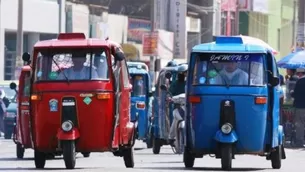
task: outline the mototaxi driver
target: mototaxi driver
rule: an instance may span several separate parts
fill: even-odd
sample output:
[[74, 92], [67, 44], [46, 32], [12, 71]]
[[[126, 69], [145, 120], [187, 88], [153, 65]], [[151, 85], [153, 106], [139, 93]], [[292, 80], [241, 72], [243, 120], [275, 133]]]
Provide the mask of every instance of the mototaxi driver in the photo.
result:
[[235, 85], [248, 85], [248, 82], [249, 76], [246, 72], [241, 69], [238, 68], [238, 62], [226, 62], [228, 63], [224, 63], [224, 67], [218, 74], [215, 78], [215, 83], [213, 84], [222, 85], [226, 84]]
[[[177, 78], [177, 80], [172, 83], [169, 90], [171, 92], [172, 96], [174, 96], [185, 93], [186, 77], [187, 71], [187, 67], [185, 66], [181, 66], [178, 70], [179, 72]], [[185, 108], [184, 106], [176, 105], [175, 104], [175, 108], [173, 112], [173, 119], [172, 124], [170, 128], [169, 137], [169, 144], [171, 144], [173, 146], [175, 139], [177, 131], [177, 126], [179, 121], [183, 120], [184, 116]]]
[[[86, 58], [85, 56], [81, 57], [76, 57], [74, 56], [70, 59], [72, 59], [73, 65], [72, 67], [65, 69], [61, 72], [57, 78], [57, 80], [62, 80], [66, 77], [70, 80], [80, 80], [89, 79], [90, 75], [90, 67], [86, 66], [84, 66], [85, 61], [86, 63]], [[94, 79], [98, 78], [98, 75], [95, 69], [92, 67], [91, 73], [91, 77]]]

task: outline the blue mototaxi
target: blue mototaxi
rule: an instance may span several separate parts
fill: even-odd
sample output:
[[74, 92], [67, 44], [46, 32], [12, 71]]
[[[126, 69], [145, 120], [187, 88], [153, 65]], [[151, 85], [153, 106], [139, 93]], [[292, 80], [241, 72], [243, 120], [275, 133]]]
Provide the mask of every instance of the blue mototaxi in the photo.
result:
[[[215, 155], [215, 157], [221, 159], [221, 165], [223, 170], [230, 170], [232, 167], [232, 159], [239, 154], [247, 154], [265, 156], [267, 160], [271, 160], [272, 167], [275, 169], [281, 169], [281, 160], [286, 158], [283, 143], [283, 127], [279, 124], [280, 120], [280, 98], [282, 91], [279, 82], [279, 72], [277, 67], [275, 58], [271, 52], [264, 47], [256, 45], [244, 44], [240, 37], [216, 37], [216, 41], [212, 43], [201, 44], [193, 47], [189, 63], [186, 94], [188, 101], [186, 101], [186, 143], [183, 160], [185, 167], [189, 168], [193, 167], [195, 158], [201, 158], [205, 155]], [[227, 78], [231, 77], [222, 75], [229, 70], [229, 65], [236, 64], [240, 73], [247, 79], [242, 79], [241, 75], [233, 82], [234, 75], [231, 81]]]
[[131, 100], [131, 120], [137, 122], [137, 139], [142, 141], [147, 142], [148, 129], [149, 123], [149, 119], [151, 110], [148, 109], [152, 107], [149, 105], [152, 94], [151, 89], [150, 78], [148, 69], [146, 64], [138, 62], [127, 62], [128, 67], [130, 76], [130, 81], [132, 85]]
[[[179, 71], [179, 67], [182, 65], [188, 65], [183, 63], [184, 64], [170, 65], [167, 67], [162, 68], [159, 74], [155, 88], [152, 105], [152, 118], [150, 126], [150, 139], [152, 143], [152, 149], [154, 154], [159, 154], [160, 150], [163, 145], [169, 145], [169, 139], [168, 141], [170, 129], [173, 119], [173, 103], [165, 101], [168, 96], [168, 92], [161, 89], [161, 85], [165, 85], [169, 88], [173, 81], [177, 80], [177, 76]], [[171, 73], [171, 77], [167, 79], [167, 73]]]

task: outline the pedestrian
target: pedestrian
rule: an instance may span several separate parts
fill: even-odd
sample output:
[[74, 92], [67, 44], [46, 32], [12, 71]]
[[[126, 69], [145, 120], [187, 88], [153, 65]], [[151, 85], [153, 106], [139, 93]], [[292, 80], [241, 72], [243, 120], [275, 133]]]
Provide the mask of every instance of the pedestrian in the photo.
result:
[[6, 98], [5, 93], [3, 90], [0, 90], [0, 137], [1, 135], [1, 131], [2, 133], [6, 132], [4, 130], [4, 115], [6, 112], [6, 108], [7, 108], [9, 104], [9, 100]]
[[292, 90], [294, 90], [295, 85], [298, 79], [298, 76], [296, 74], [296, 70], [294, 69], [287, 69], [286, 71], [287, 75], [285, 76], [286, 82], [286, 92], [285, 97], [287, 102], [290, 102], [292, 99], [290, 94]]
[[304, 147], [304, 139], [305, 119], [305, 74], [305, 69], [297, 69], [296, 72], [299, 78], [295, 85], [295, 87], [293, 91], [291, 91], [291, 95], [294, 99], [293, 105], [295, 109], [295, 113], [294, 122], [296, 130], [296, 146], [299, 147]]

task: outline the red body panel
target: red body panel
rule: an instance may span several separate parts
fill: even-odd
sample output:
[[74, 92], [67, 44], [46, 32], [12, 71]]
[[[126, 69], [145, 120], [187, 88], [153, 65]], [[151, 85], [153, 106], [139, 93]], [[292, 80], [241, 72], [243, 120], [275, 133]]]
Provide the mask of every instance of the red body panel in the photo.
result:
[[[58, 144], [57, 135], [58, 131], [61, 127], [61, 107], [62, 109], [61, 101], [64, 96], [71, 96], [76, 98], [77, 116], [79, 124], [78, 130], [80, 135], [77, 146], [77, 150], [88, 151], [100, 151], [107, 150], [111, 147], [111, 143], [113, 130], [114, 113], [113, 109], [114, 99], [112, 91], [111, 94], [110, 99], [104, 100], [100, 100], [95, 96], [91, 97], [92, 102], [88, 105], [83, 102], [84, 97], [81, 97], [81, 94], [91, 94], [96, 95], [97, 91], [94, 90], [107, 91], [111, 91], [112, 87], [111, 82], [106, 82], [96, 81], [95, 83], [91, 82], [87, 85], [83, 83], [53, 83], [43, 84], [43, 83], [34, 85], [34, 90], [41, 96], [41, 100], [32, 100], [31, 102], [33, 113], [33, 123], [35, 127], [35, 145], [40, 150], [46, 151], [55, 150]], [[49, 100], [54, 99], [58, 100], [58, 112], [51, 112], [49, 108]], [[60, 88], [60, 92], [58, 92], [58, 88]]]
[[31, 138], [30, 115], [29, 96], [24, 94], [25, 83], [25, 79], [30, 76], [30, 66], [26, 66], [22, 69], [19, 80], [18, 97], [18, 114], [16, 124], [16, 132], [17, 142], [18, 142], [24, 146], [24, 148], [33, 148], [32, 140]]

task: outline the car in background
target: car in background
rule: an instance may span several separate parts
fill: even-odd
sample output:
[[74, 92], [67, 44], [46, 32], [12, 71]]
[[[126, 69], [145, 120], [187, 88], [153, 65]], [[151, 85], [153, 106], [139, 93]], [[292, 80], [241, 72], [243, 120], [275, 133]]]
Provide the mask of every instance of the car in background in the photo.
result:
[[[16, 93], [13, 89], [12, 91], [9, 86], [12, 81], [0, 81], [0, 89], [4, 91], [5, 92], [5, 96], [10, 100], [10, 103], [6, 110], [6, 112], [3, 117], [4, 125], [4, 138], [7, 139], [11, 139], [12, 135], [14, 131], [16, 121], [17, 109], [17, 98]], [[17, 81], [13, 81], [14, 82], [18, 85], [18, 79]]]

